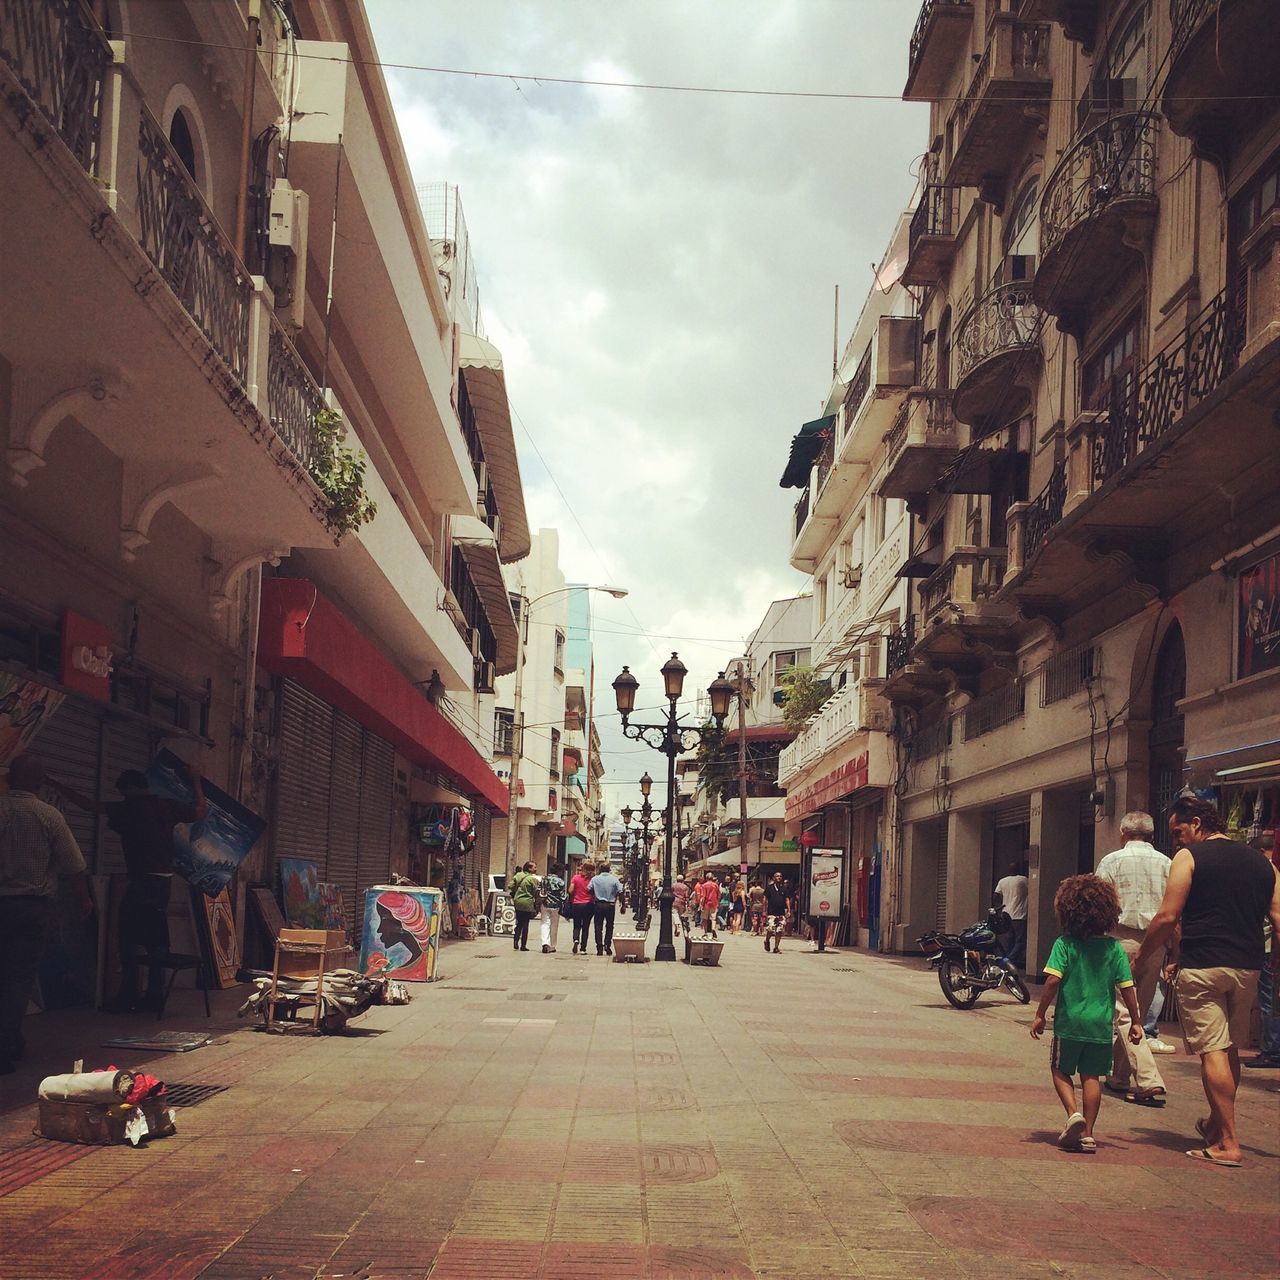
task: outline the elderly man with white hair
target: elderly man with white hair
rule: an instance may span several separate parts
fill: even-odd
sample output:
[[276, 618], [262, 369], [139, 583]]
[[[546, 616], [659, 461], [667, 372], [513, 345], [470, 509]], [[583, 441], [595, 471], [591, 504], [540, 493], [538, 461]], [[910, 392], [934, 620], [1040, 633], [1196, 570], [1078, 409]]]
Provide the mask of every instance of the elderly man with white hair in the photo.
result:
[[[1154, 821], [1150, 814], [1133, 810], [1123, 815], [1119, 826], [1125, 846], [1106, 855], [1097, 866], [1096, 875], [1114, 885], [1121, 904], [1121, 918], [1112, 932], [1133, 964], [1150, 923], [1160, 907], [1169, 876], [1171, 860], [1151, 843], [1154, 832]], [[1125, 1005], [1117, 1000], [1115, 1014], [1112, 1073], [1106, 1084], [1109, 1090], [1123, 1095], [1126, 1101], [1146, 1106], [1164, 1106], [1167, 1091], [1146, 1038], [1134, 1045], [1129, 1039], [1130, 1017]], [[1140, 970], [1135, 968], [1133, 974], [1139, 1010], [1146, 1011], [1155, 993], [1164, 956], [1153, 954]]]

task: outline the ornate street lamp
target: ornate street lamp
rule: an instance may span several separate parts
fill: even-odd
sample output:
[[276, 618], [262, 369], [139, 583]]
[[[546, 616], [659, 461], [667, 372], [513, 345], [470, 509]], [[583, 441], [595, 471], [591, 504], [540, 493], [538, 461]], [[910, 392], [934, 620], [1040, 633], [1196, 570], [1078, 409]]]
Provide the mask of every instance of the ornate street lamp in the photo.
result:
[[[624, 736], [642, 742], [667, 756], [668, 768], [662, 889], [659, 897], [660, 928], [655, 960], [674, 962], [672, 865], [676, 805], [675, 798], [675, 761], [678, 756], [694, 748], [704, 739], [703, 727], [680, 726], [677, 705], [682, 692], [687, 669], [674, 652], [661, 669], [668, 707], [665, 721], [651, 724], [630, 724], [629, 719], [634, 711], [639, 682], [626, 666], [613, 682], [617, 709], [620, 714]], [[722, 728], [735, 690], [722, 671], [708, 689], [717, 734]], [[641, 790], [647, 800], [652, 781], [647, 774], [641, 780]]]

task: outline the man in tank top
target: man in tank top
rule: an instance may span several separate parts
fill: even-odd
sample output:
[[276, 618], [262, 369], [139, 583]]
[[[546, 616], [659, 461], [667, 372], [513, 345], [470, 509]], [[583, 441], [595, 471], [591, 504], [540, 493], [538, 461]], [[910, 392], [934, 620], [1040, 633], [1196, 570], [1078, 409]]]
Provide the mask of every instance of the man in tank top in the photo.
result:
[[1205, 1144], [1186, 1152], [1187, 1156], [1200, 1162], [1239, 1167], [1241, 1151], [1235, 1123], [1235, 1100], [1240, 1074], [1239, 1049], [1248, 1042], [1250, 1016], [1264, 962], [1264, 926], [1269, 915], [1273, 930], [1280, 930], [1280, 882], [1275, 867], [1263, 854], [1225, 836], [1221, 817], [1215, 805], [1190, 794], [1179, 797], [1170, 808], [1169, 828], [1179, 848], [1171, 864], [1165, 896], [1134, 961], [1135, 971], [1173, 939], [1176, 925], [1181, 921], [1181, 939], [1175, 990], [1188, 1050], [1200, 1056], [1202, 1081], [1211, 1115], [1196, 1126]]

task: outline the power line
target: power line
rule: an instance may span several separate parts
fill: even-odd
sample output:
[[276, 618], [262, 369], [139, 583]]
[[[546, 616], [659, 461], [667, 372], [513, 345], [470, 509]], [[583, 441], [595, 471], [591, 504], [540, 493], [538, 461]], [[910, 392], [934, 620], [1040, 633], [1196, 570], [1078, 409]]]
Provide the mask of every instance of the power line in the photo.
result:
[[[635, 91], [778, 99], [841, 101], [880, 101], [902, 103], [902, 91], [882, 93], [823, 90], [800, 90], [588, 78], [440, 66], [326, 54], [293, 52], [300, 59], [389, 70], [502, 81], [516, 85], [525, 84], [594, 88], [611, 88]], [[121, 37], [243, 53], [242, 46], [142, 32], [130, 32]], [[1189, 95], [1170, 100], [1184, 102], [1272, 102], [1280, 95], [1255, 94], [1251, 95]], [[987, 101], [1020, 104], [1025, 100], [1017, 97], [1001, 98], [992, 96]], [[959, 102], [964, 95], [958, 94], [932, 99], [937, 102]], [[1051, 98], [1044, 101], [1074, 103], [1075, 98]]]

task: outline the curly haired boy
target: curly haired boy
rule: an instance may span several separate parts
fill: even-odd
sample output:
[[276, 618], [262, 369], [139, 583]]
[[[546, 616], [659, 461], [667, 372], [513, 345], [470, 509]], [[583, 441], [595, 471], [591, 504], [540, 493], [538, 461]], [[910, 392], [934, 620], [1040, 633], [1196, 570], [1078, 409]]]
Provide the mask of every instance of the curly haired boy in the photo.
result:
[[[1031, 1036], [1038, 1040], [1044, 1029], [1047, 1009], [1056, 1000], [1050, 1070], [1055, 1089], [1068, 1117], [1059, 1139], [1059, 1145], [1066, 1150], [1095, 1153], [1094, 1127], [1101, 1105], [1101, 1077], [1111, 1069], [1114, 1005], [1117, 988], [1131, 1016], [1130, 1037], [1136, 1044], [1143, 1034], [1129, 962], [1119, 942], [1106, 936], [1120, 917], [1120, 904], [1114, 886], [1092, 874], [1065, 878], [1055, 894], [1054, 907], [1062, 933], [1054, 943], [1044, 968], [1047, 978], [1031, 1029]], [[1082, 1108], [1077, 1105], [1074, 1077], [1080, 1075]]]

